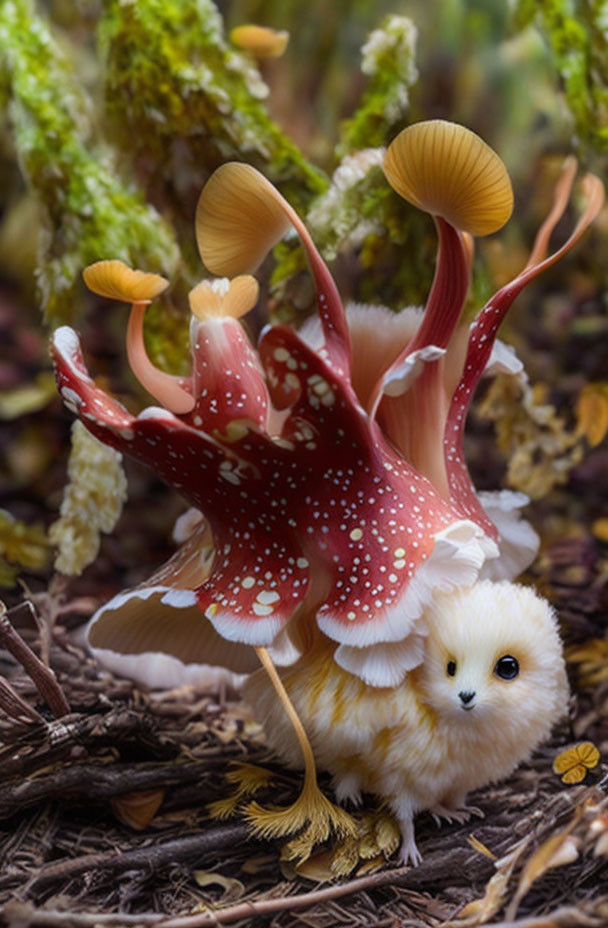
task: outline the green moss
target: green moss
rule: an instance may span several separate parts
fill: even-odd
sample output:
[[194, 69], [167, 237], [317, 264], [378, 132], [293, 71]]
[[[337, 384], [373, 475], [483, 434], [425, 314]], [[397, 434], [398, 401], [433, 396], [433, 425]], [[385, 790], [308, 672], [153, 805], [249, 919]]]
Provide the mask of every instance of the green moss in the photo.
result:
[[75, 319], [76, 313], [77, 284], [83, 267], [99, 258], [114, 257], [144, 268], [171, 274], [179, 257], [172, 231], [153, 207], [149, 206], [135, 187], [120, 177], [117, 160], [112, 150], [97, 141], [93, 128], [92, 103], [81, 86], [70, 61], [43, 18], [37, 14], [31, 0], [8, 0], [0, 5], [0, 82], [8, 100], [8, 115], [22, 172], [42, 206], [43, 225], [39, 232], [39, 256], [38, 279], [43, 309], [52, 324]]
[[529, 24], [533, 19], [533, 6], [537, 21], [550, 46], [555, 66], [562, 80], [565, 98], [572, 115], [579, 144], [583, 150], [605, 154], [608, 150], [608, 3], [604, 0], [538, 0], [534, 6], [527, 0], [520, 0], [516, 12], [516, 23]]
[[358, 108], [353, 117], [343, 124], [339, 149], [340, 156], [362, 148], [386, 145], [395, 133], [395, 128], [400, 127], [409, 106], [409, 89], [418, 79], [415, 57], [417, 30], [413, 22], [405, 16], [387, 15], [379, 27], [372, 32], [362, 50], [362, 72], [369, 76], [369, 82]]
[[[210, 0], [138, 0], [137, 4], [109, 0], [99, 25], [100, 40], [106, 66], [106, 104], [120, 143], [135, 157], [143, 159], [150, 171], [149, 182], [161, 197], [167, 198], [190, 223], [196, 196], [207, 175], [222, 162], [233, 159], [246, 160], [264, 172], [299, 209], [328, 185], [322, 173], [311, 165], [270, 118], [263, 101], [268, 91], [251, 59], [226, 41], [219, 11]], [[180, 164], [180, 176], [175, 174], [176, 159]]]
[[[417, 33], [415, 25], [407, 17], [388, 15], [370, 35], [362, 49], [362, 70], [370, 79], [354, 116], [343, 124], [337, 154], [341, 159], [328, 189], [314, 200], [306, 216], [307, 223], [324, 257], [329, 261], [356, 248], [360, 253], [359, 272], [351, 277], [350, 299], [365, 302], [382, 303], [396, 308], [424, 302], [433, 276], [436, 244], [432, 223], [429, 218], [403, 202], [390, 188], [381, 169], [383, 148], [403, 126], [409, 106], [409, 89], [417, 79], [415, 56]], [[290, 241], [275, 252], [278, 262], [273, 278], [275, 293], [282, 302], [295, 296], [289, 287], [289, 279], [300, 272], [304, 262], [299, 247]]]

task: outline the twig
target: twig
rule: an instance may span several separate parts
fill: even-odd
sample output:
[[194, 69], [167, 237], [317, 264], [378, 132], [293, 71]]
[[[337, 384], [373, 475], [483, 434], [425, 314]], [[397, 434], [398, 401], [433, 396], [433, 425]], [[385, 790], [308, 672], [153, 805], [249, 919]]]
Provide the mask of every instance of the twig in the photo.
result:
[[46, 799], [65, 796], [98, 800], [108, 799], [123, 794], [182, 784], [200, 783], [203, 777], [214, 769], [227, 767], [225, 757], [218, 755], [193, 763], [151, 763], [115, 764], [103, 766], [99, 764], [76, 764], [53, 770], [48, 774], [35, 777], [16, 778], [11, 782], [0, 785], [0, 820]]
[[222, 848], [233, 848], [248, 840], [250, 833], [248, 827], [242, 823], [211, 828], [199, 834], [150, 845], [128, 852], [113, 851], [109, 853], [91, 854], [51, 864], [41, 869], [28, 886], [29, 891], [38, 890], [56, 881], [72, 879], [92, 870], [110, 873], [135, 869], [154, 870], [180, 862], [198, 858], [207, 853], [215, 853]]
[[5, 604], [0, 600], [0, 642], [15, 658], [22, 665], [33, 681], [42, 697], [48, 705], [55, 716], [59, 718], [67, 714], [71, 711], [67, 700], [53, 673], [34, 653], [14, 629], [8, 616]]
[[[172, 917], [150, 914], [138, 916], [141, 925], [153, 925], [159, 928], [202, 928], [235, 922], [244, 919], [257, 919], [280, 912], [306, 909], [319, 904], [391, 884], [413, 888], [429, 885], [429, 866], [425, 865], [417, 869], [403, 867], [386, 870], [344, 883], [306, 893], [244, 902], [221, 909], [184, 916]], [[209, 850], [239, 842], [247, 836], [245, 826], [230, 826], [213, 830], [195, 839], [168, 842], [164, 845], [123, 854], [107, 855], [92, 855], [70, 863], [70, 873], [64, 868], [62, 877], [77, 875], [76, 865], [86, 863], [86, 868], [80, 867], [78, 872], [109, 863], [110, 858], [124, 870], [145, 864], [156, 866], [163, 862], [182, 860]], [[120, 916], [105, 915], [101, 917], [86, 913], [46, 912], [20, 908], [13, 903], [6, 908], [6, 915], [14, 918], [13, 925], [21, 917], [21, 924], [87, 928], [96, 924], [110, 925], [120, 921]], [[46, 881], [44, 870], [30, 887], [39, 888]], [[149, 855], [153, 851], [162, 852], [153, 860]], [[46, 873], [52, 869], [57, 873], [61, 865], [53, 865]], [[453, 871], [454, 857], [452, 853], [449, 869]], [[457, 858], [462, 859], [463, 854], [459, 853]], [[488, 861], [488, 870], [493, 868]]]
[[147, 914], [131, 915], [119, 913], [108, 914], [96, 913], [72, 913], [60, 910], [35, 909], [31, 904], [16, 901], [8, 903], [0, 914], [4, 916], [8, 928], [26, 928], [26, 926], [47, 926], [47, 928], [95, 928], [95, 926], [116, 926], [120, 928], [124, 925], [144, 926], [157, 925], [165, 916], [154, 914]]
[[23, 720], [27, 720], [31, 722], [43, 723], [44, 721], [41, 715], [15, 692], [8, 682], [4, 678], [0, 677], [0, 707], [8, 716], [16, 721]]
[[[277, 897], [255, 901], [247, 901], [222, 909], [185, 916], [172, 917], [157, 924], [159, 928], [203, 928], [220, 924], [227, 924], [247, 918], [256, 919], [284, 911], [291, 911], [308, 908], [325, 902], [388, 885], [397, 885], [410, 889], [436, 887], [432, 865], [443, 855], [438, 854], [425, 858], [425, 864], [416, 869], [409, 866], [386, 870], [336, 885], [302, 894]], [[455, 866], [471, 855], [464, 851], [456, 851], [443, 856], [448, 864], [447, 869], [453, 875]], [[489, 860], [487, 868], [490, 872], [493, 868]], [[258, 925], [257, 919], [253, 924]]]

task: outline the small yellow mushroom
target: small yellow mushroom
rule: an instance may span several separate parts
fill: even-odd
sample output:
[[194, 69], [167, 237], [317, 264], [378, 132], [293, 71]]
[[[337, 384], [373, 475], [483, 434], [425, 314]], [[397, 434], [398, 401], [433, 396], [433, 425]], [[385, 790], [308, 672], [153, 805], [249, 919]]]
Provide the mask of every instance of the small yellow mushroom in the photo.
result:
[[562, 783], [575, 784], [584, 781], [587, 771], [596, 767], [600, 759], [600, 752], [592, 742], [587, 741], [578, 744], [560, 753], [553, 762], [553, 772], [561, 776]]
[[191, 311], [197, 318], [204, 320], [213, 317], [230, 317], [237, 319], [246, 314], [255, 304], [258, 298], [259, 286], [256, 279], [248, 275], [241, 275], [229, 282], [220, 280], [212, 282], [205, 280], [198, 284], [189, 294], [189, 299]]
[[284, 202], [278, 192], [256, 169], [243, 163], [230, 162], [217, 169], [207, 182], [201, 194], [196, 211], [196, 238], [203, 262], [212, 273], [229, 277], [252, 273], [261, 263], [270, 249], [282, 238], [290, 225]]
[[289, 39], [289, 32], [252, 24], [246, 24], [234, 28], [230, 33], [230, 38], [233, 43], [244, 50], [249, 52], [258, 59], [272, 58], [282, 56], [286, 49]]
[[485, 235], [497, 231], [510, 217], [513, 206], [513, 192], [505, 166], [496, 153], [473, 132], [459, 125], [441, 120], [432, 120], [414, 124], [401, 132], [390, 145], [385, 156], [384, 171], [389, 182], [398, 194], [422, 210], [443, 218], [457, 229], [476, 235]]
[[168, 281], [159, 275], [132, 269], [119, 260], [102, 260], [91, 265], [83, 271], [83, 277], [88, 289], [101, 296], [130, 303], [149, 304], [169, 286]]

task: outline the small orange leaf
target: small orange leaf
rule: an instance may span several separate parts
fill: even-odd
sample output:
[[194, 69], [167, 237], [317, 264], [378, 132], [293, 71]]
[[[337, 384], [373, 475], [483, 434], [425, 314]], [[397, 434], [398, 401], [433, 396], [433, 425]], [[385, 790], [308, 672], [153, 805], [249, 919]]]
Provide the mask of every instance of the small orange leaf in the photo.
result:
[[598, 765], [600, 758], [600, 752], [592, 742], [587, 741], [573, 746], [560, 753], [553, 762], [553, 770], [556, 774], [561, 775], [562, 782], [569, 784], [575, 784], [583, 781], [587, 772]]
[[110, 799], [112, 809], [117, 818], [125, 824], [136, 830], [144, 830], [154, 818], [164, 799], [165, 792], [161, 789], [126, 794]]
[[592, 447], [599, 445], [608, 432], [608, 382], [589, 383], [580, 393], [576, 404], [577, 428], [577, 434], [585, 436]]
[[593, 521], [591, 528], [593, 534], [599, 541], [608, 542], [608, 517], [603, 517]]

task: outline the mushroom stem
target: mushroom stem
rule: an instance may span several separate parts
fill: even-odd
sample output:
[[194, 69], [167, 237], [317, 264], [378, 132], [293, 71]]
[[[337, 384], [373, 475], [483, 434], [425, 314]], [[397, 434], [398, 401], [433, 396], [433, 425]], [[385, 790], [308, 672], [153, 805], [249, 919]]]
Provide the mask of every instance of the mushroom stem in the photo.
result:
[[[472, 256], [470, 247], [467, 247], [460, 232], [440, 217], [435, 217], [439, 236], [439, 248], [435, 275], [421, 324], [412, 339], [383, 373], [371, 392], [367, 408], [372, 419], [377, 411], [385, 384], [413, 352], [431, 345], [441, 348], [446, 347], [459, 321], [468, 289]], [[442, 366], [435, 362], [425, 364], [433, 373], [426, 376], [427, 384], [432, 378], [441, 379]], [[416, 389], [416, 382], [409, 390]]]
[[297, 233], [306, 252], [317, 290], [318, 310], [325, 341], [325, 347], [332, 365], [349, 375], [352, 363], [352, 349], [348, 325], [341, 298], [335, 282], [313, 241], [304, 223], [290, 204], [281, 197], [284, 211]]
[[471, 259], [470, 248], [465, 247], [462, 234], [445, 220], [440, 217], [435, 217], [439, 239], [438, 255], [435, 274], [422, 321], [420, 326], [406, 350], [407, 354], [431, 344], [442, 348], [446, 347], [460, 319], [469, 286]]
[[185, 414], [192, 411], [194, 404], [194, 398], [181, 385], [181, 378], [175, 377], [160, 370], [152, 364], [147, 354], [144, 342], [143, 331], [144, 316], [148, 302], [134, 302], [132, 306], [128, 324], [126, 340], [128, 361], [134, 373], [144, 388], [168, 410], [176, 414]]
[[258, 647], [254, 650], [267, 673], [292, 725], [304, 758], [304, 783], [303, 792], [307, 792], [311, 789], [318, 789], [317, 782], [316, 765], [311, 745], [302, 723], [289, 697], [282, 681], [266, 648]]
[[245, 811], [246, 818], [255, 833], [267, 838], [302, 833], [292, 843], [296, 845], [300, 837], [305, 837], [308, 847], [326, 840], [333, 831], [342, 836], [356, 834], [356, 823], [349, 814], [329, 801], [320, 790], [317, 781], [315, 761], [311, 746], [303, 726], [266, 649], [258, 647], [256, 651], [292, 724], [304, 757], [305, 773], [302, 791], [294, 803], [288, 807], [264, 809], [256, 803], [250, 804]]
[[546, 257], [550, 237], [556, 225], [563, 215], [568, 204], [577, 169], [577, 159], [570, 155], [564, 162], [561, 176], [555, 187], [553, 207], [537, 233], [534, 244], [524, 271], [536, 265]]
[[[597, 216], [604, 204], [604, 190], [602, 182], [596, 176], [588, 174], [583, 181], [587, 201], [585, 209], [570, 237], [557, 251], [534, 265], [528, 264], [516, 278], [497, 292], [480, 312], [472, 327], [463, 372], [450, 404], [444, 435], [444, 446], [451, 498], [486, 531], [495, 536], [495, 528], [484, 512], [477, 498], [464, 462], [463, 447], [464, 422], [473, 394], [487, 363], [500, 326], [513, 302], [529, 282], [558, 261], [574, 247]], [[538, 234], [532, 255], [540, 258], [546, 248], [546, 240], [557, 221], [565, 192], [569, 192], [572, 182], [570, 165], [566, 165], [566, 169], [558, 185], [554, 206]]]

